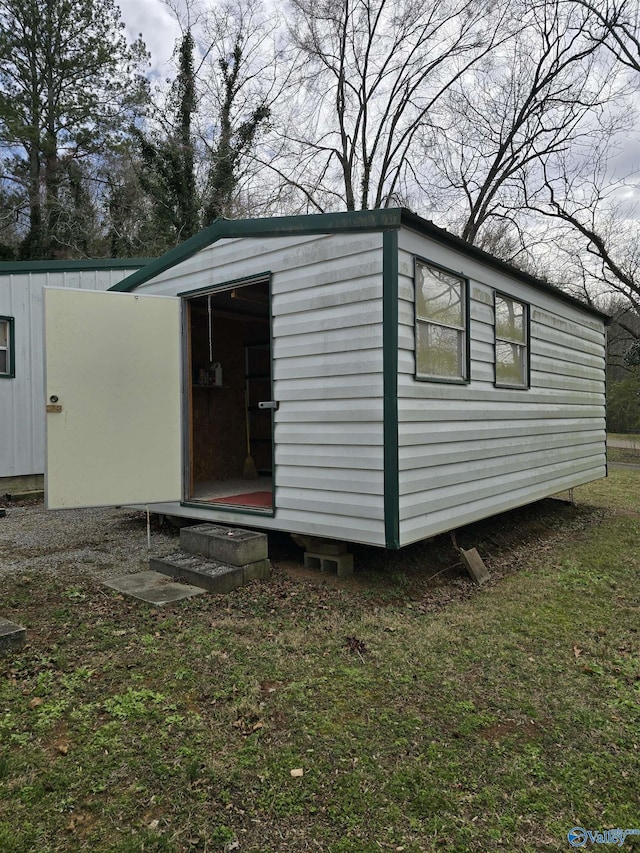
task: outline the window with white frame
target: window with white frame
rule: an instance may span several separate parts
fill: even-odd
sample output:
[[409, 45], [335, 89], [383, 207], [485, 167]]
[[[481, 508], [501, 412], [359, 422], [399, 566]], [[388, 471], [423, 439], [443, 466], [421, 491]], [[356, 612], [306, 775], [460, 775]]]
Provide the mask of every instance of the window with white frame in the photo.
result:
[[13, 358], [14, 347], [13, 346], [13, 318], [5, 317], [0, 317], [0, 378], [9, 378], [15, 376]]
[[529, 388], [529, 358], [528, 305], [502, 294], [495, 293], [495, 382], [497, 386], [524, 388]]
[[430, 380], [459, 382], [468, 380], [467, 304], [465, 279], [429, 264], [416, 262], [415, 300], [416, 378]]

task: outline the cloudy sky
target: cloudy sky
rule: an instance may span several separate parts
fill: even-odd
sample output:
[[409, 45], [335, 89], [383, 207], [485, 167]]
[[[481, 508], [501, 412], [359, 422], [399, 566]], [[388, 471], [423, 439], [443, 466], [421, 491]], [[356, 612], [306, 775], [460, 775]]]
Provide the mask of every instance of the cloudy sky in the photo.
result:
[[151, 55], [152, 66], [161, 76], [167, 72], [167, 64], [171, 56], [176, 39], [180, 34], [179, 27], [173, 14], [161, 0], [117, 0], [122, 11], [122, 19], [125, 23], [128, 37], [132, 41], [141, 33]]
[[[151, 54], [152, 73], [161, 79], [167, 76], [174, 77], [175, 67], [170, 62], [175, 44], [180, 35], [180, 29], [175, 16], [162, 0], [117, 0], [122, 12], [122, 16], [129, 40], [134, 41], [140, 33]], [[619, 135], [612, 160], [614, 172], [624, 182], [614, 191], [618, 201], [624, 205], [635, 206], [640, 194], [637, 178], [637, 172], [640, 167], [640, 132], [632, 132], [628, 131]], [[184, 0], [167, 0], [173, 5], [181, 6]], [[626, 180], [633, 174], [635, 178], [630, 181]], [[638, 214], [634, 209], [634, 218]]]

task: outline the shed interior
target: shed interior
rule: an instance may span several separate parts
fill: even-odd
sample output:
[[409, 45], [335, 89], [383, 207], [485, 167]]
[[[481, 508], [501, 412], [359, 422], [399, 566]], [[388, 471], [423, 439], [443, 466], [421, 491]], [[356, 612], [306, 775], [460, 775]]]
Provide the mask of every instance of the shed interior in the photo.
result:
[[[264, 280], [188, 298], [189, 355], [189, 469], [188, 500], [269, 511], [272, 507], [273, 439], [272, 410], [258, 408], [258, 402], [271, 400], [271, 366], [269, 282]], [[246, 465], [249, 456], [255, 465]]]

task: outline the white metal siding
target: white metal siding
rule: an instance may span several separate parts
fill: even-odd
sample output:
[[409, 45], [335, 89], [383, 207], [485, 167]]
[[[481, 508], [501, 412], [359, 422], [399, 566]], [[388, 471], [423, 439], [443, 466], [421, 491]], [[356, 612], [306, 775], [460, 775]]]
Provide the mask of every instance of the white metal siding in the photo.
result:
[[118, 269], [82, 270], [0, 274], [0, 315], [15, 317], [15, 379], [0, 379], [0, 478], [40, 474], [44, 472], [45, 419], [44, 407], [42, 291], [44, 286], [106, 290], [136, 270], [136, 266], [128, 270]]
[[[138, 288], [137, 292], [173, 295], [268, 271], [272, 273], [274, 397], [281, 405], [275, 416], [275, 448], [276, 518], [210, 509], [188, 509], [193, 517], [384, 545], [383, 398], [382, 359], [382, 234], [343, 234], [285, 237], [227, 239], [219, 241]], [[163, 511], [172, 512], [170, 504]]]
[[[400, 233], [399, 394], [400, 542], [404, 545], [604, 476], [606, 472], [605, 443], [605, 336], [603, 324], [594, 316], [439, 244], [405, 229]], [[470, 280], [471, 382], [463, 386], [423, 382], [414, 380], [413, 269], [415, 255], [445, 266]], [[531, 305], [531, 389], [525, 390], [494, 388], [493, 292], [495, 288]]]

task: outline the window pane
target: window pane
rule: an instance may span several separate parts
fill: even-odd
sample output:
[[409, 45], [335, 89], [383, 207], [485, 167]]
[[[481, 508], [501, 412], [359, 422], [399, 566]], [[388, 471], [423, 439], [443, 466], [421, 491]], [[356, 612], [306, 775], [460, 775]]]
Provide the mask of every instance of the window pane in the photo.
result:
[[417, 323], [417, 329], [416, 354], [418, 375], [445, 378], [463, 378], [463, 333], [456, 330], [424, 323]]
[[0, 320], [0, 347], [6, 348], [8, 345], [8, 322], [5, 320]]
[[447, 325], [463, 326], [463, 283], [460, 279], [436, 269], [420, 265], [417, 270], [416, 305], [417, 316], [422, 319], [430, 320]]
[[526, 385], [525, 361], [524, 356], [525, 348], [519, 345], [500, 341], [496, 341], [496, 383], [514, 385]]
[[495, 303], [495, 315], [496, 337], [510, 340], [516, 342], [525, 343], [525, 309], [522, 303], [496, 296]]
[[0, 374], [8, 373], [8, 354], [6, 349], [4, 350], [0, 350]]

